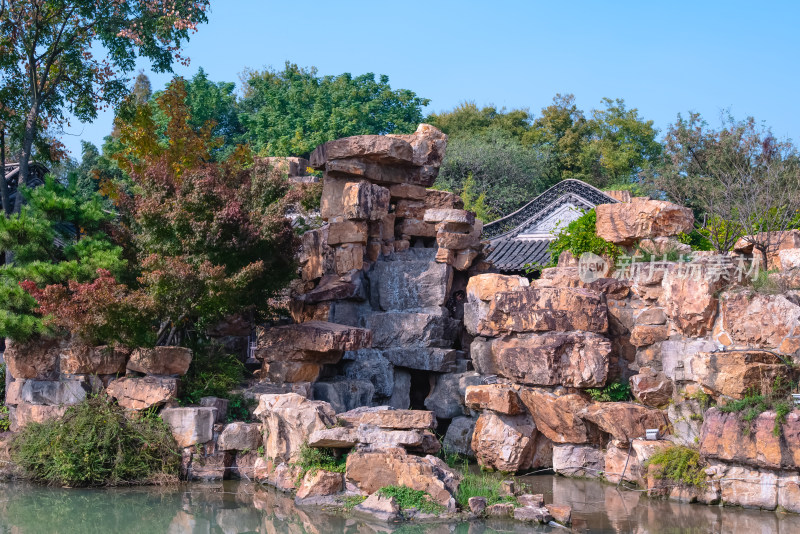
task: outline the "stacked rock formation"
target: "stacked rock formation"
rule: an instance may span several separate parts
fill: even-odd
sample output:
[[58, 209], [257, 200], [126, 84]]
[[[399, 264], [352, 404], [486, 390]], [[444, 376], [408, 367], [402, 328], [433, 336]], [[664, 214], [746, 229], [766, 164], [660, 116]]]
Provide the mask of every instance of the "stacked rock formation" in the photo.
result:
[[[655, 261], [619, 266], [613, 277], [582, 282], [577, 262], [566, 254], [555, 268], [545, 269], [540, 279], [530, 282], [520, 277], [482, 274], [469, 279], [464, 325], [475, 337], [469, 353], [476, 370], [495, 384], [466, 387], [466, 405], [480, 417], [457, 425], [460, 434], [446, 437], [469, 448], [482, 465], [513, 471], [543, 464], [550, 454], [554, 471], [571, 476], [600, 477], [615, 483], [621, 479], [675, 499], [797, 511], [800, 458], [793, 443], [799, 411], [790, 412], [775, 436], [777, 413], [768, 410], [749, 423], [740, 412], [727, 413], [707, 405], [772, 392], [776, 379], [786, 383], [797, 378], [791, 363], [800, 363], [800, 296], [797, 290], [799, 248], [778, 248], [770, 258], [782, 270], [769, 276], [780, 291], [758, 292], [748, 283], [754, 261], [749, 250], [723, 257], [710, 253], [694, 253], [688, 262]], [[692, 228], [691, 211], [665, 202], [636, 197], [631, 203], [597, 206], [597, 234], [629, 250], [646, 244], [656, 253], [674, 249], [677, 234]], [[648, 457], [674, 443], [697, 448], [708, 465], [708, 484], [704, 489], [671, 485], [652, 476], [644, 467]], [[617, 381], [628, 382], [636, 402], [596, 402], [586, 388], [601, 388]], [[659, 429], [661, 440], [646, 440], [646, 429]], [[469, 447], [465, 446], [471, 424], [476, 426]], [[782, 242], [792, 244], [789, 233]]]
[[[324, 172], [321, 211], [324, 226], [307, 232], [302, 238], [301, 279], [290, 307], [295, 324], [262, 331], [255, 356], [263, 361], [262, 378], [274, 383], [312, 382], [313, 398], [329, 401], [337, 413], [363, 406], [388, 405], [399, 409], [424, 408], [425, 399], [443, 373], [468, 371], [462, 344], [460, 316], [467, 271], [479, 257], [481, 224], [464, 206], [458, 195], [426, 188], [436, 179], [448, 138], [438, 130], [424, 123], [411, 135], [357, 136], [324, 143], [311, 154], [310, 166]], [[335, 330], [341, 336], [324, 337]], [[420, 385], [412, 396], [412, 383]]]

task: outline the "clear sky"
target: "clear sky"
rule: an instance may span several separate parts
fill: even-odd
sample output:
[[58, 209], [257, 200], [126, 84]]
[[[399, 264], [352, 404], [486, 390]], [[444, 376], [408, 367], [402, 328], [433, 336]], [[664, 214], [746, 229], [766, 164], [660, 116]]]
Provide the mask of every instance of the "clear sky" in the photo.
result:
[[[604, 97], [622, 98], [663, 131], [680, 112], [699, 111], [715, 126], [721, 109], [728, 108], [738, 119], [750, 115], [772, 127], [775, 134], [800, 141], [800, 69], [800, 1], [691, 1], [666, 0], [611, 1], [450, 1], [320, 0], [314, 1], [212, 0], [208, 25], [201, 26], [184, 50], [192, 60], [189, 68], [177, 67], [175, 73], [189, 77], [202, 65], [213, 81], [236, 81], [243, 68], [282, 67], [286, 60], [305, 66], [316, 66], [321, 74], [388, 74], [392, 88], [407, 88], [432, 101], [426, 112], [447, 110], [466, 100], [510, 108], [526, 107], [536, 114], [558, 92], [575, 94], [578, 106], [588, 112]], [[73, 124], [62, 138], [77, 158], [81, 139], [99, 144], [110, 131], [114, 112], [107, 111], [92, 124]], [[150, 75], [154, 90], [162, 88], [169, 75]]]

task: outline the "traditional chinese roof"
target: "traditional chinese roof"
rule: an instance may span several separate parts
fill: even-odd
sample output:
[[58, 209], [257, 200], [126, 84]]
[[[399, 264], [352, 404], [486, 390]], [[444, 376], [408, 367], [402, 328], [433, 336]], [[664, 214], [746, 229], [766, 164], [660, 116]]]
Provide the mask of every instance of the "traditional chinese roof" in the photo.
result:
[[[28, 176], [25, 183], [29, 187], [36, 187], [44, 183], [44, 177], [49, 171], [47, 167], [37, 162], [30, 161]], [[12, 202], [15, 197], [18, 184], [19, 168], [19, 163], [6, 163], [5, 168], [5, 176], [9, 189]]]
[[490, 241], [491, 251], [487, 259], [501, 272], [520, 272], [527, 264], [544, 265], [550, 261], [548, 246], [560, 229], [581, 216], [583, 212], [601, 204], [618, 202], [614, 198], [590, 185], [578, 180], [571, 179], [561, 181], [515, 212], [484, 226], [482, 238]]

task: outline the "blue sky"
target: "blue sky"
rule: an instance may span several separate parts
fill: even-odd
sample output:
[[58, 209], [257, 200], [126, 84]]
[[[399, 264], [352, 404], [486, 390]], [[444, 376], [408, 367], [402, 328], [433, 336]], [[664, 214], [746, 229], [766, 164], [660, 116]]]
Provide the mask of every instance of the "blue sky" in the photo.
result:
[[[583, 1], [429, 1], [425, 2], [332, 1], [213, 0], [208, 24], [201, 27], [185, 48], [192, 65], [176, 68], [177, 75], [192, 76], [201, 65], [214, 81], [236, 81], [243, 68], [281, 67], [288, 60], [303, 66], [316, 66], [321, 74], [362, 73], [388, 74], [393, 88], [407, 88], [432, 101], [426, 112], [447, 110], [466, 100], [510, 108], [526, 107], [536, 114], [557, 93], [575, 93], [578, 106], [586, 111], [599, 105], [601, 97], [622, 98], [663, 131], [679, 112], [698, 111], [716, 126], [721, 109], [728, 108], [738, 119], [751, 115], [771, 126], [776, 134], [800, 141], [800, 72], [797, 65], [800, 54], [800, 2], [784, 1]], [[91, 124], [72, 124], [62, 139], [77, 158], [81, 139], [100, 144], [111, 128], [113, 111], [107, 111]], [[151, 74], [154, 89], [161, 89], [170, 76]]]

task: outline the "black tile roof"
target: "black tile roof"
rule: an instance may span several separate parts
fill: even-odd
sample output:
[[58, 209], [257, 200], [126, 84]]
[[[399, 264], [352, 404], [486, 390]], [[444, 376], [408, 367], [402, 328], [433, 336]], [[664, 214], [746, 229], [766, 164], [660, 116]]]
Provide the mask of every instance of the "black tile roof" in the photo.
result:
[[527, 228], [540, 222], [565, 202], [571, 201], [588, 208], [605, 203], [614, 203], [618, 201], [594, 187], [581, 181], [569, 179], [561, 181], [515, 212], [484, 226], [482, 238], [490, 241], [492, 249], [487, 258], [500, 272], [522, 272], [526, 265], [545, 265], [551, 260], [548, 247], [553, 238], [527, 238], [517, 237]]

